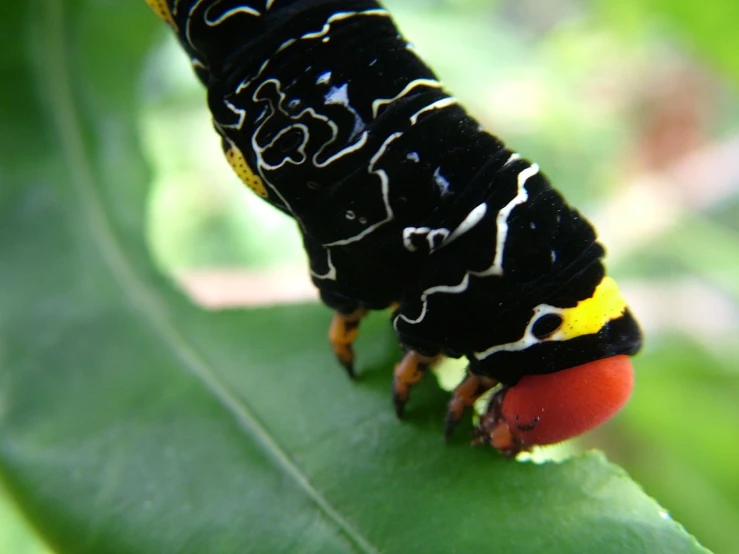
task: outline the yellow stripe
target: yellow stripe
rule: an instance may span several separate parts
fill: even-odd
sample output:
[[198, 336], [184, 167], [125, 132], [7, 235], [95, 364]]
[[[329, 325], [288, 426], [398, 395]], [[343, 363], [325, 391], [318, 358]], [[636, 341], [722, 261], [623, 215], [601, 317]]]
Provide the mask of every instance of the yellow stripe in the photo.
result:
[[562, 309], [561, 314], [563, 322], [556, 334], [556, 340], [569, 339], [589, 334], [595, 334], [610, 321], [623, 315], [627, 307], [626, 303], [622, 297], [615, 281], [611, 277], [605, 276], [590, 298], [580, 301], [575, 307]]

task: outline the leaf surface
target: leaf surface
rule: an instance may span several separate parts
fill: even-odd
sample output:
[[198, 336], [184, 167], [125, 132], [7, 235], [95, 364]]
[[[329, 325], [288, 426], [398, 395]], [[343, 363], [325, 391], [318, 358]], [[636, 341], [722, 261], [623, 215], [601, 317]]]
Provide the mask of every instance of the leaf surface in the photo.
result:
[[577, 552], [684, 553], [704, 551], [621, 471], [595, 452], [560, 464], [517, 463], [501, 459], [491, 449], [469, 449], [463, 436], [446, 446], [441, 439], [444, 395], [429, 381], [419, 387], [405, 421], [397, 422], [389, 402], [390, 370], [399, 352], [386, 320], [379, 315], [366, 323], [359, 345], [361, 380], [350, 383], [332, 358], [324, 337], [330, 314], [318, 305], [207, 313], [194, 307], [153, 269], [143, 235], [147, 173], [139, 152], [136, 124], [136, 80], [160, 26], [142, 2], [117, 3], [46, 0], [8, 5], [2, 21], [2, 76], [14, 86], [0, 88], [0, 268], [0, 475], [28, 518], [56, 551], [79, 554], [285, 552]]

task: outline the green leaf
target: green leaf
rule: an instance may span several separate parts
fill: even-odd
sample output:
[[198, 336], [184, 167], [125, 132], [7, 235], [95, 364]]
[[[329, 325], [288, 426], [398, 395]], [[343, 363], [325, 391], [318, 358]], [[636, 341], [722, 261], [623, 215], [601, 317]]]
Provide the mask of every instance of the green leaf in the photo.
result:
[[739, 83], [739, 58], [736, 54], [739, 49], [739, 36], [736, 32], [736, 23], [739, 19], [739, 4], [732, 0], [713, 0], [699, 4], [691, 0], [628, 0], [620, 2], [611, 2], [607, 0], [599, 0], [595, 3], [600, 7], [608, 21], [626, 27], [641, 27], [645, 25], [664, 24], [698, 54], [727, 76], [735, 85]]
[[35, 535], [29, 528], [26, 522], [22, 520], [0, 483], [0, 552], [16, 554], [52, 554]]
[[470, 449], [462, 436], [447, 446], [441, 440], [444, 395], [429, 381], [418, 388], [406, 421], [396, 421], [389, 402], [390, 369], [399, 352], [383, 317], [369, 319], [359, 343], [361, 380], [349, 383], [323, 341], [329, 313], [318, 305], [210, 313], [194, 308], [152, 268], [143, 236], [147, 174], [137, 146], [135, 81], [158, 24], [141, 3], [43, 1], [8, 5], [0, 23], [2, 78], [13, 86], [0, 89], [0, 268], [0, 473], [11, 494], [46, 541], [59, 553], [387, 552], [578, 552], [683, 553], [705, 551], [623, 473], [595, 452], [560, 464], [518, 463], [502, 459], [489, 449]]
[[734, 552], [739, 541], [739, 531], [735, 523], [739, 518], [739, 450], [730, 446], [739, 440], [739, 406], [736, 401], [739, 391], [735, 357], [722, 361], [716, 350], [699, 345], [693, 336], [652, 337], [647, 350], [638, 360], [638, 385], [628, 407], [620, 419], [619, 433], [608, 455], [622, 460], [648, 491], [670, 507], [672, 514], [684, 521], [691, 521], [691, 530], [716, 552]]
[[[661, 238], [659, 246], [663, 253], [685, 265], [691, 271], [720, 286], [723, 291], [739, 302], [739, 261], [736, 256], [739, 251], [739, 236], [731, 229], [704, 216], [687, 217]], [[710, 244], [710, 249], [704, 246]]]

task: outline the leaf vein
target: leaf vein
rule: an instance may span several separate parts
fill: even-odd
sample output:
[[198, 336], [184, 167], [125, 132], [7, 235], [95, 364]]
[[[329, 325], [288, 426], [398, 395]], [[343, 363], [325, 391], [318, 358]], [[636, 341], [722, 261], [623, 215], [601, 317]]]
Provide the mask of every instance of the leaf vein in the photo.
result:
[[49, 87], [41, 86], [41, 90], [46, 91], [52, 117], [77, 195], [97, 249], [114, 278], [137, 311], [172, 351], [237, 422], [240, 428], [260, 445], [262, 449], [303, 491], [313, 502], [351, 541], [358, 551], [375, 554], [380, 552], [351, 523], [344, 518], [314, 486], [287, 453], [270, 434], [244, 400], [231, 392], [208, 363], [158, 308], [154, 294], [141, 280], [114, 234], [106, 212], [95, 190], [93, 172], [87, 159], [70, 80], [66, 40], [63, 22], [64, 16], [61, 0], [45, 0], [45, 49], [41, 52], [42, 74], [49, 79]]

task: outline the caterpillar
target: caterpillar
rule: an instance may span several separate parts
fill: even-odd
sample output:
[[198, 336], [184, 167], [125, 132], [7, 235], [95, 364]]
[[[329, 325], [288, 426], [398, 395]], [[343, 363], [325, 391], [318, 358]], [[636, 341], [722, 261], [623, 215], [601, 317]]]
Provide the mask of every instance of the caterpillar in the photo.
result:
[[554, 189], [538, 166], [510, 150], [466, 112], [398, 31], [388, 11], [373, 0], [146, 0], [155, 13], [174, 30], [196, 74], [207, 90], [207, 102], [228, 163], [243, 182], [259, 196], [295, 219], [301, 231], [313, 281], [324, 303], [335, 312], [328, 331], [333, 351], [350, 376], [354, 377], [354, 343], [361, 319], [370, 311], [393, 307], [391, 323], [405, 354], [394, 370], [393, 401], [398, 417], [402, 416], [412, 387], [439, 356], [464, 357], [469, 361], [466, 377], [453, 392], [446, 414], [445, 437], [449, 437], [464, 413], [484, 393], [497, 386], [476, 428], [476, 442], [488, 443], [507, 456], [576, 436], [612, 417], [630, 397], [634, 372], [629, 358], [642, 346], [639, 326], [603, 264], [604, 251], [591, 224]]

